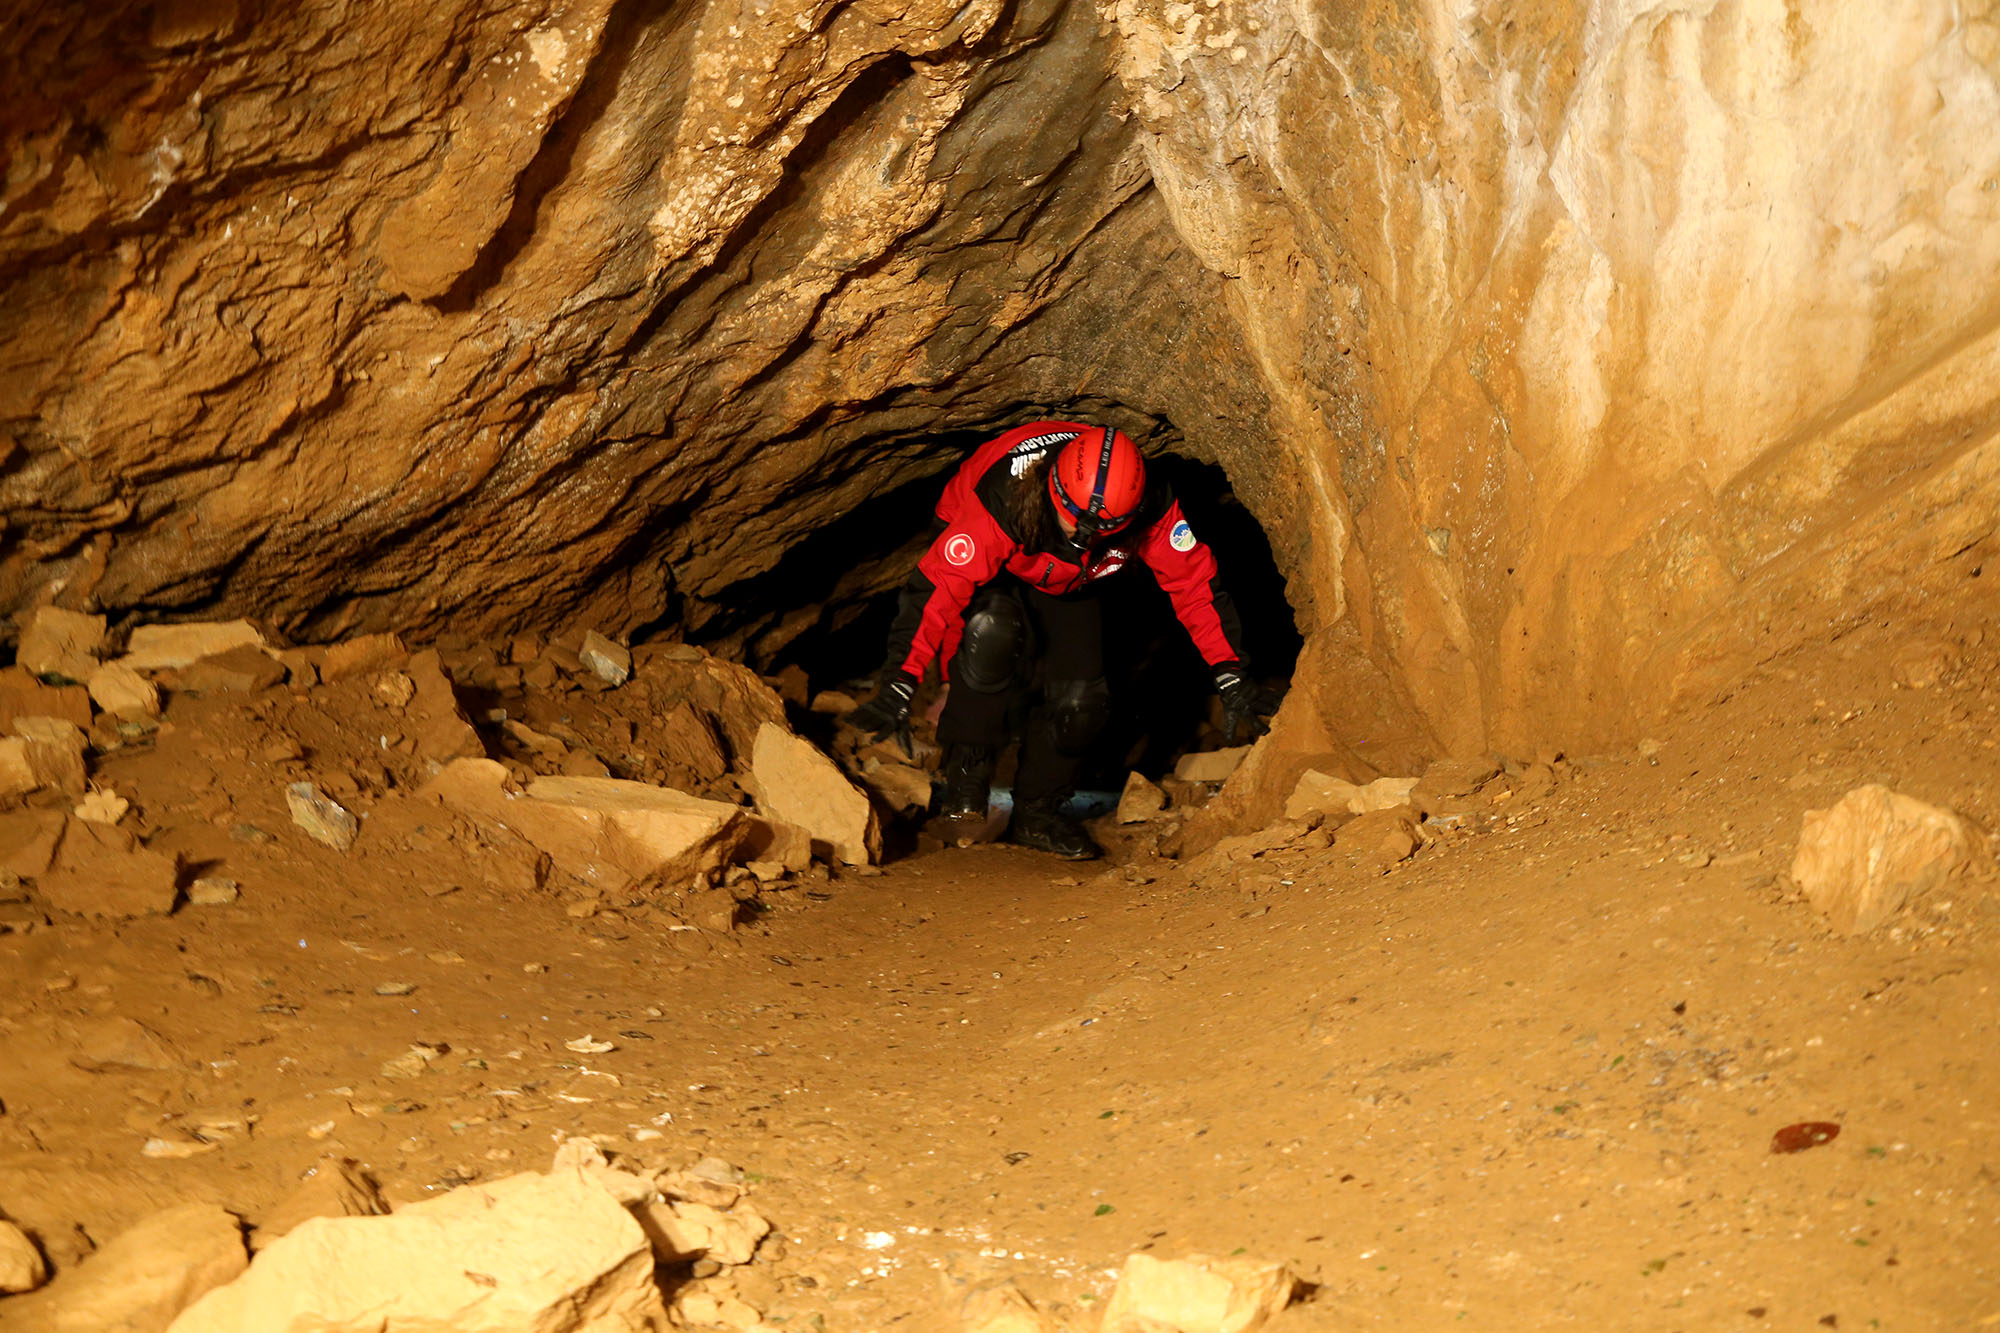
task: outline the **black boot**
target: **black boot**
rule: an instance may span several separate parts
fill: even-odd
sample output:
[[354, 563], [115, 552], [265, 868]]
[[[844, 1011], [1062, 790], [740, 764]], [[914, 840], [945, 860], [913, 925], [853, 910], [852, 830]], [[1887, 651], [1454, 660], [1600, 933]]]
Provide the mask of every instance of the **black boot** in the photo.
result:
[[934, 799], [936, 811], [931, 830], [948, 842], [970, 841], [982, 834], [988, 817], [991, 779], [996, 759], [993, 747], [963, 743], [947, 745], [940, 767]]
[[1051, 853], [1068, 860], [1087, 860], [1101, 857], [1101, 849], [1079, 822], [1061, 813], [1059, 801], [1038, 801], [1016, 806], [1008, 833], [1009, 840], [1018, 845]]

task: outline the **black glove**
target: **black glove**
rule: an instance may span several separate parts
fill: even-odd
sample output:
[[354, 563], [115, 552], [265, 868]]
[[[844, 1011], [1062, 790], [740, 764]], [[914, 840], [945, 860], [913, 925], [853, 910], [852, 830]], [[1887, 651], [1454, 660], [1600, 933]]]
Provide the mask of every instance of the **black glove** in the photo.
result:
[[910, 707], [918, 684], [916, 679], [899, 670], [891, 673], [874, 695], [847, 716], [851, 724], [879, 740], [894, 735], [907, 755], [914, 755], [909, 722]]
[[1214, 678], [1223, 706], [1223, 731], [1226, 745], [1237, 745], [1239, 731], [1243, 732], [1243, 741], [1247, 743], [1264, 734], [1269, 729], [1259, 715], [1260, 691], [1244, 674], [1240, 663], [1226, 663], [1214, 669]]

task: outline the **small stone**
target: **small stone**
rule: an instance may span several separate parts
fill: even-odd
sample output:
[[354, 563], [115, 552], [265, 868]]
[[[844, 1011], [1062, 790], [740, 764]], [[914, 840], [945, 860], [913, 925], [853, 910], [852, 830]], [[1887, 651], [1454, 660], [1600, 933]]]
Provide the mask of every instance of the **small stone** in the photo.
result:
[[207, 876], [195, 879], [188, 890], [189, 904], [207, 906], [231, 905], [238, 901], [240, 896], [240, 886], [236, 880], [222, 877]]
[[1261, 1327], [1290, 1303], [1297, 1281], [1282, 1264], [1242, 1256], [1220, 1259], [1196, 1255], [1165, 1262], [1144, 1253], [1131, 1254], [1104, 1312], [1100, 1333], [1247, 1333]]
[[1791, 876], [1837, 932], [1853, 934], [1872, 930], [1900, 910], [1912, 897], [1934, 888], [1969, 861], [1972, 840], [1964, 823], [1952, 813], [1874, 783], [1854, 789], [1830, 809], [1809, 811], [1803, 816], [1798, 850], [1791, 867]]
[[630, 676], [632, 663], [630, 651], [593, 629], [584, 634], [578, 655], [581, 664], [605, 684], [615, 687], [623, 684]]
[[1156, 817], [1166, 809], [1167, 797], [1165, 791], [1138, 772], [1129, 772], [1115, 812], [1115, 819], [1120, 824], [1143, 823]]
[[279, 736], [269, 741], [264, 747], [261, 754], [265, 762], [273, 764], [298, 761], [304, 757], [303, 748], [295, 738], [288, 736]]
[[1956, 668], [1961, 655], [1957, 645], [1940, 638], [1925, 636], [1906, 641], [1894, 651], [1891, 658], [1892, 675], [1896, 682], [1910, 689], [1927, 689], [1935, 685]]
[[399, 1055], [383, 1063], [378, 1070], [383, 1077], [394, 1079], [407, 1079], [419, 1077], [437, 1060], [450, 1050], [446, 1045], [429, 1043], [415, 1043]]
[[122, 1017], [107, 1017], [85, 1021], [76, 1034], [76, 1047], [68, 1058], [71, 1066], [90, 1073], [103, 1073], [118, 1070], [164, 1071], [185, 1068], [187, 1061], [177, 1050], [156, 1032], [133, 1019]]
[[852, 712], [859, 706], [859, 702], [851, 695], [845, 692], [836, 690], [823, 690], [814, 695], [807, 710], [816, 714], [840, 717]]
[[219, 1143], [183, 1137], [151, 1137], [142, 1144], [141, 1154], [148, 1158], [176, 1160], [189, 1158], [217, 1150]]
[[564, 1045], [565, 1049], [578, 1054], [602, 1054], [617, 1050], [616, 1044], [607, 1040], [596, 1039], [589, 1033], [584, 1036], [566, 1041]]
[[1216, 783], [1225, 781], [1236, 771], [1250, 751], [1250, 746], [1238, 746], [1184, 755], [1175, 765], [1174, 776], [1182, 781]]
[[401, 709], [409, 705], [416, 693], [416, 684], [410, 676], [400, 671], [388, 671], [376, 676], [372, 686], [373, 695], [381, 703], [393, 709]]
[[1333, 847], [1358, 857], [1394, 864], [1408, 858], [1422, 843], [1422, 835], [1407, 806], [1392, 809], [1373, 811], [1355, 818], [1341, 827], [1334, 837]]
[[1657, 764], [1658, 757], [1662, 750], [1662, 744], [1655, 739], [1647, 738], [1638, 742], [1636, 748], [1637, 753], [1651, 763]]
[[378, 984], [373, 989], [373, 993], [379, 996], [390, 997], [406, 996], [413, 993], [417, 988], [416, 984], [408, 981], [394, 981]]
[[288, 785], [286, 795], [293, 822], [312, 839], [344, 853], [351, 847], [359, 831], [359, 821], [353, 814], [325, 795], [311, 782], [301, 782]]
[[48, 1276], [47, 1264], [39, 1250], [21, 1229], [9, 1221], [0, 1220], [0, 1294], [17, 1294], [32, 1291], [43, 1285]]
[[871, 759], [865, 765], [860, 775], [861, 784], [890, 810], [897, 813], [922, 812], [930, 803], [932, 784], [931, 775], [924, 769], [909, 764]]

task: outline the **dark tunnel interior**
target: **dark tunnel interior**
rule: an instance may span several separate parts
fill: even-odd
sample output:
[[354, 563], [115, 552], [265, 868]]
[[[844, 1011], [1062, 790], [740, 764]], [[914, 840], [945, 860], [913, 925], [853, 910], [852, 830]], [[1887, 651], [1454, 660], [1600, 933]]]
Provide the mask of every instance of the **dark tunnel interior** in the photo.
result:
[[[810, 625], [754, 664], [770, 673], [794, 666], [805, 671], [811, 690], [840, 689], [864, 698], [880, 668], [900, 585], [930, 532], [933, 506], [949, 474], [942, 473], [878, 497], [793, 549], [773, 570], [735, 590], [745, 614], [772, 617], [782, 623], [802, 605], [819, 607]], [[1113, 717], [1081, 781], [1084, 788], [1116, 791], [1130, 769], [1157, 779], [1182, 753], [1220, 743], [1212, 677], [1151, 574], [1136, 564], [1100, 583], [1105, 622], [1106, 669], [1113, 696]], [[1244, 645], [1252, 673], [1274, 699], [1288, 683], [1303, 641], [1262, 526], [1236, 496], [1222, 467], [1164, 453], [1149, 459], [1149, 466], [1164, 474], [1196, 534], [1212, 548], [1243, 623]], [[862, 569], [876, 572], [869, 582], [890, 585], [859, 596], [842, 596]], [[980, 441], [968, 434], [966, 449]]]

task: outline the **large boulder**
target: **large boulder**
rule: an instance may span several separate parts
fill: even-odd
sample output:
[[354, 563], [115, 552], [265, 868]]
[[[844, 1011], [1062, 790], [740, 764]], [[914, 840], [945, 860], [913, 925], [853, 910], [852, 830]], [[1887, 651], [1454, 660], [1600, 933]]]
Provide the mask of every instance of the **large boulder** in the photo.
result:
[[577, 1171], [528, 1174], [462, 1188], [382, 1217], [309, 1218], [262, 1251], [241, 1278], [199, 1300], [172, 1324], [170, 1333], [381, 1333], [385, 1330], [449, 1330], [453, 1333], [663, 1333], [669, 1322], [652, 1277], [654, 1258], [648, 1238], [625, 1208]]
[[847, 864], [869, 864], [879, 859], [881, 851], [880, 825], [867, 795], [853, 784], [823, 752], [806, 740], [773, 723], [765, 723], [757, 732], [752, 754], [752, 772], [759, 790], [759, 807], [777, 819], [807, 828], [816, 843], [824, 843], [831, 853]]
[[1102, 1333], [1246, 1333], [1262, 1327], [1288, 1304], [1296, 1288], [1296, 1278], [1281, 1264], [1240, 1256], [1219, 1259], [1196, 1255], [1177, 1260], [1161, 1260], [1143, 1253], [1131, 1254], [1103, 1314]]
[[0, 1301], [0, 1333], [162, 1333], [191, 1302], [243, 1273], [247, 1261], [238, 1218], [214, 1204], [191, 1204], [164, 1211], [132, 1227], [41, 1291]]
[[1811, 902], [1839, 933], [1858, 933], [1873, 929], [1901, 909], [1911, 897], [1934, 887], [1968, 861], [1972, 841], [1964, 823], [1952, 813], [1875, 783], [1852, 790], [1830, 809], [1805, 812], [1791, 874]]
[[148, 671], [185, 669], [206, 658], [220, 655], [241, 647], [264, 647], [264, 635], [246, 620], [141, 626], [130, 632], [125, 655], [118, 660], [120, 664], [137, 671]]
[[542, 777], [522, 791], [498, 762], [480, 759], [459, 759], [447, 766], [422, 790], [468, 817], [503, 826], [547, 854], [558, 869], [586, 882], [616, 890], [640, 879], [685, 877], [730, 862], [747, 836], [747, 810], [650, 784], [603, 777]]
[[32, 613], [21, 633], [16, 652], [16, 661], [22, 667], [38, 676], [52, 676], [79, 683], [85, 681], [96, 667], [107, 624], [106, 617], [43, 606]]

